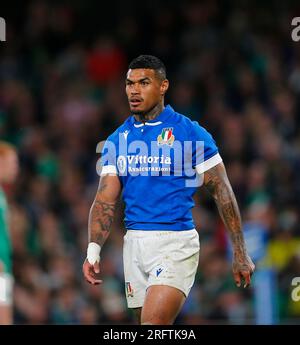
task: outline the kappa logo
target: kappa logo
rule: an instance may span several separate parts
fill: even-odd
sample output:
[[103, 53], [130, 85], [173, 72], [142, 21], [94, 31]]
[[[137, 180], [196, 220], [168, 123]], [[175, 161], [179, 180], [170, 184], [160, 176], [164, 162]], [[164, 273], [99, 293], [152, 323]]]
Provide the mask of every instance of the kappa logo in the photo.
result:
[[131, 282], [127, 282], [125, 283], [126, 293], [127, 297], [132, 297], [134, 296], [134, 292], [130, 283]]
[[173, 134], [173, 128], [163, 128], [161, 134], [157, 137], [157, 141], [158, 145], [165, 145], [172, 146], [174, 142], [175, 138], [175, 137]]

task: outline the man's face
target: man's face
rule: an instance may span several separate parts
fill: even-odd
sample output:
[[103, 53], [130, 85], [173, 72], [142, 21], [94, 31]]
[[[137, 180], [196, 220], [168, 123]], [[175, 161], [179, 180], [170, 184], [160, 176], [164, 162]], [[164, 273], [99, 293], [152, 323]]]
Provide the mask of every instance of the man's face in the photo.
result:
[[128, 98], [130, 109], [133, 114], [145, 114], [155, 107], [159, 103], [163, 97], [168, 87], [168, 81], [159, 79], [154, 70], [150, 69], [129, 69], [127, 73], [126, 84], [126, 93]]
[[19, 170], [18, 155], [14, 152], [10, 152], [2, 156], [0, 156], [0, 163], [1, 169], [0, 178], [1, 182], [7, 183], [11, 183], [14, 182], [17, 177]]

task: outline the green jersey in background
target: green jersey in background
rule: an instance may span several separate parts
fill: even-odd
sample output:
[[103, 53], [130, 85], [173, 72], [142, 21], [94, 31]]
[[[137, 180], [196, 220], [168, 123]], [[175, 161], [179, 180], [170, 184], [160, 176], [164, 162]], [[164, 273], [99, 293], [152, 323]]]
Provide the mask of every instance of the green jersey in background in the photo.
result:
[[4, 266], [4, 272], [8, 273], [12, 273], [12, 269], [11, 248], [11, 244], [8, 226], [8, 210], [6, 198], [4, 192], [0, 186], [0, 260], [1, 262]]

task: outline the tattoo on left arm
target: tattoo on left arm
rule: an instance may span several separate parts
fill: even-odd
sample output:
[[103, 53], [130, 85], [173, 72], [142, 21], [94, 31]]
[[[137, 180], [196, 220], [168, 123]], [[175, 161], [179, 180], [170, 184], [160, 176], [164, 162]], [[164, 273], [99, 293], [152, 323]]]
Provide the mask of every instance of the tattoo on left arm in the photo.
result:
[[223, 163], [221, 163], [216, 166], [212, 168], [205, 172], [204, 183], [206, 187], [215, 200], [220, 215], [229, 233], [232, 242], [234, 254], [239, 256], [240, 255], [246, 255], [246, 251], [242, 229], [242, 226], [240, 213], [236, 199], [229, 181]]
[[241, 285], [241, 279], [243, 278], [245, 282], [244, 287], [250, 286], [251, 276], [255, 268], [255, 266], [249, 256], [248, 256], [243, 235], [241, 218], [240, 213], [236, 199], [227, 176], [225, 168], [223, 163], [220, 163], [213, 168], [204, 173], [204, 183], [216, 202], [220, 215], [229, 233], [233, 247], [233, 259], [232, 266], [234, 278], [238, 287]]

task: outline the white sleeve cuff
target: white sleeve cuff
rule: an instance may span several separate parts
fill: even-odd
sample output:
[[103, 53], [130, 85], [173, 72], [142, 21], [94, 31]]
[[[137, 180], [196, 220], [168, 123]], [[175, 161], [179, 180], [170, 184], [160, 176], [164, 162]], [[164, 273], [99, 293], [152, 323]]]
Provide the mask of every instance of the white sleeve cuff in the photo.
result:
[[222, 159], [219, 153], [217, 153], [217, 154], [213, 156], [207, 160], [197, 165], [195, 168], [198, 174], [202, 174], [208, 170], [212, 168], [218, 164], [222, 162]]
[[118, 175], [118, 173], [116, 167], [113, 165], [106, 165], [108, 166], [103, 166], [101, 172], [101, 174], [99, 175], [110, 174]]

